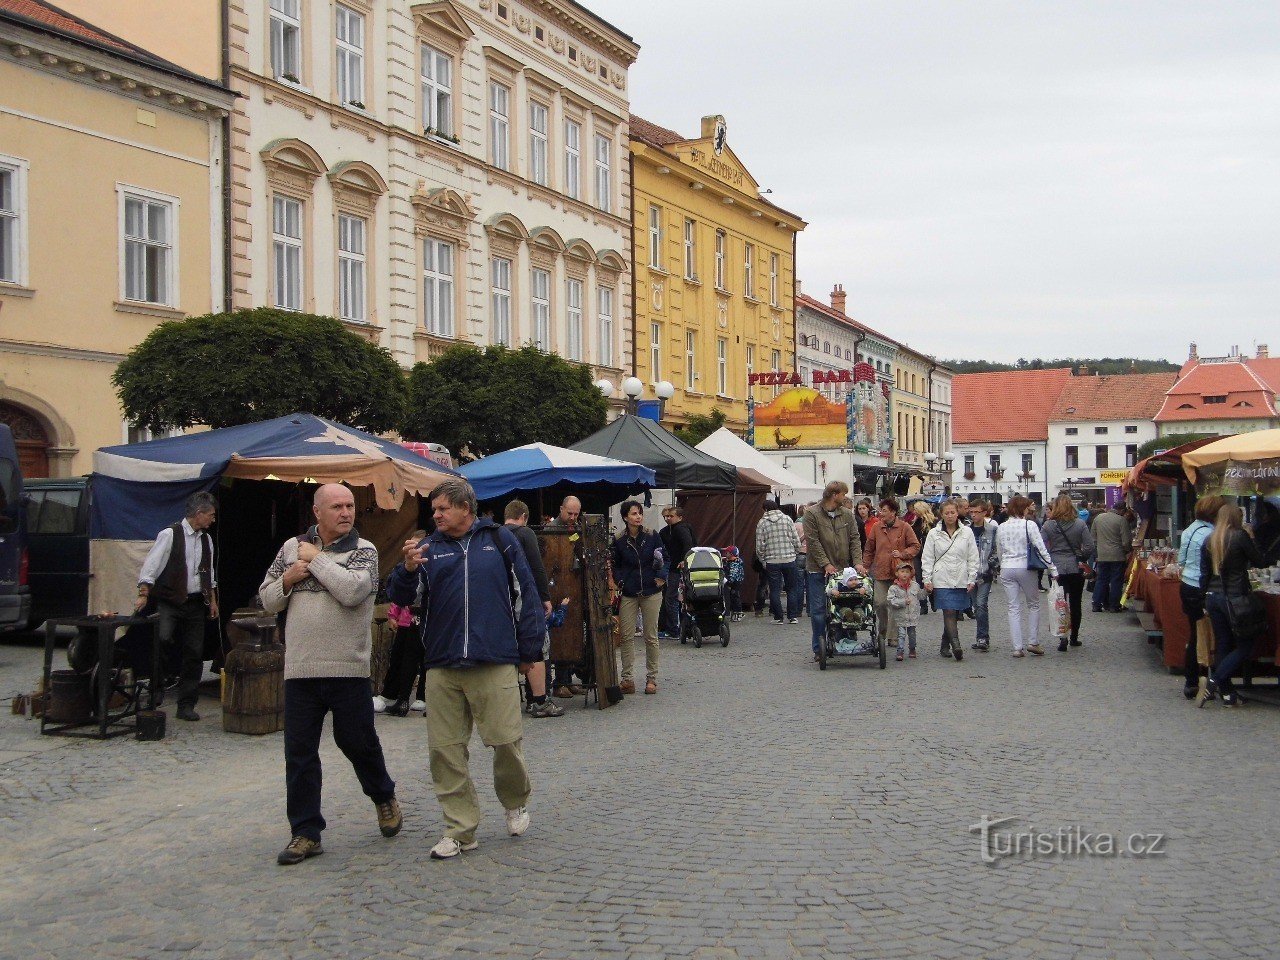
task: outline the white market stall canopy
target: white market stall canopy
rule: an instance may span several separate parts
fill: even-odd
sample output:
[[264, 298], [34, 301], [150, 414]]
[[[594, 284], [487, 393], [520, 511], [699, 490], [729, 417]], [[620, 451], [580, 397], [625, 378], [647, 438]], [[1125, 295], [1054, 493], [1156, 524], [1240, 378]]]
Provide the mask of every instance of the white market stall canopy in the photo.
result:
[[696, 449], [736, 466], [750, 469], [766, 477], [781, 502], [798, 504], [816, 502], [821, 499], [823, 487], [817, 485], [766, 456], [738, 437], [727, 428], [722, 427], [699, 444]]

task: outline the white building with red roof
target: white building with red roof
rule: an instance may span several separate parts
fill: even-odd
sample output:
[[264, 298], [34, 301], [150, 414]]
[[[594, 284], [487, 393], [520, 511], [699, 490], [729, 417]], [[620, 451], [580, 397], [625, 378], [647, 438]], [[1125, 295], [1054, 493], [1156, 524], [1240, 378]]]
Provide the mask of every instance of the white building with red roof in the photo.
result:
[[1226, 356], [1200, 358], [1193, 342], [1188, 358], [1154, 418], [1160, 436], [1194, 433], [1214, 433], [1226, 436], [1256, 430], [1280, 427], [1280, 409], [1277, 405], [1277, 394], [1280, 390], [1280, 358], [1270, 358], [1266, 344], [1257, 345], [1255, 357], [1242, 357], [1237, 346]]

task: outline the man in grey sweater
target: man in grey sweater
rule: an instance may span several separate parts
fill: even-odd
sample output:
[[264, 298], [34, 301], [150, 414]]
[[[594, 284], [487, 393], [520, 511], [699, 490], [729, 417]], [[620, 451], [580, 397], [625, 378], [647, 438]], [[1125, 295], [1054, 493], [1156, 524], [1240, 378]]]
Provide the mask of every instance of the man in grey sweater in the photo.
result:
[[287, 811], [293, 839], [278, 856], [278, 863], [289, 866], [322, 853], [321, 834], [327, 824], [321, 813], [322, 770], [318, 750], [324, 719], [332, 711], [334, 741], [351, 763], [366, 795], [374, 802], [381, 834], [389, 838], [399, 832], [403, 821], [375, 727], [370, 680], [371, 624], [378, 577], [378, 555], [374, 545], [360, 538], [354, 527], [355, 504], [351, 491], [340, 484], [324, 484], [316, 490], [312, 509], [318, 523], [306, 533], [283, 544], [258, 592], [264, 609], [275, 614], [288, 609], [285, 661], [285, 740]]
[[1104, 610], [1119, 611], [1123, 586], [1123, 576], [1132, 544], [1133, 532], [1123, 513], [1124, 501], [1118, 501], [1111, 510], [1096, 517], [1092, 524], [1092, 535], [1096, 545], [1097, 562], [1096, 579], [1093, 597], [1093, 609], [1096, 613]]

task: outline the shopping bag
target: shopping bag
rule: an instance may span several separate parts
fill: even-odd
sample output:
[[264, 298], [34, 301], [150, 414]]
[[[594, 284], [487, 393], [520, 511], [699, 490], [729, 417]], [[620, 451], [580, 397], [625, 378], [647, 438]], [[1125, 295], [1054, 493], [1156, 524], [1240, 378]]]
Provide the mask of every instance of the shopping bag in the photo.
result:
[[1067, 599], [1064, 589], [1055, 581], [1050, 588], [1049, 600], [1053, 613], [1055, 626], [1053, 635], [1060, 638], [1069, 636], [1070, 630], [1070, 613]]

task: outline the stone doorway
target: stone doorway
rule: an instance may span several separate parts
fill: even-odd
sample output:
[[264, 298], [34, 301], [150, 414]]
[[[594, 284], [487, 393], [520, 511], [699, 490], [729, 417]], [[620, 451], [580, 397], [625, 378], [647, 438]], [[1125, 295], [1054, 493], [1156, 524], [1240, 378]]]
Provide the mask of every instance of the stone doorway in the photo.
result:
[[45, 430], [38, 420], [29, 412], [19, 407], [8, 403], [0, 402], [0, 422], [11, 427], [18, 452], [20, 465], [24, 478], [29, 479], [46, 478], [50, 476], [49, 461], [49, 449], [51, 444]]

